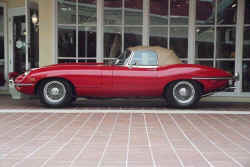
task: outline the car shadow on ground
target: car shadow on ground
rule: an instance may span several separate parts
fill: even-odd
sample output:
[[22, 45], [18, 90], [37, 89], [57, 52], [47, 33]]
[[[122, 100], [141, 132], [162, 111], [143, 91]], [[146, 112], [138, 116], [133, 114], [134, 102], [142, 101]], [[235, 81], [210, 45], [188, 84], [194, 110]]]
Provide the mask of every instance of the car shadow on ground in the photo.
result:
[[[81, 110], [92, 109], [109, 109], [114, 110], [119, 109], [126, 110], [135, 110], [133, 109], [140, 110], [171, 110], [176, 108], [169, 107], [164, 99], [89, 99], [79, 98], [72, 105], [60, 109], [77, 109]], [[199, 110], [220, 111], [250, 111], [250, 103], [230, 102], [202, 102], [197, 103], [194, 107], [186, 109], [187, 110]], [[41, 103], [39, 99], [35, 97], [25, 98], [27, 99], [15, 100], [11, 99], [11, 97], [6, 95], [0, 95], [0, 109], [49, 109]]]

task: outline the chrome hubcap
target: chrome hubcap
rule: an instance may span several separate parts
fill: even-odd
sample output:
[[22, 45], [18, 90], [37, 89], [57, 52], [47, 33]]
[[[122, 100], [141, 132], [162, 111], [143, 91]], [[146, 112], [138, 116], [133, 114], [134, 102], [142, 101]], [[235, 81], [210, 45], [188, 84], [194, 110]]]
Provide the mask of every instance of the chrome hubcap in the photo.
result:
[[52, 88], [51, 91], [51, 95], [55, 96], [59, 95], [59, 89], [55, 87], [56, 88]]
[[194, 99], [195, 95], [195, 89], [194, 87], [190, 82], [186, 81], [181, 81], [179, 82], [174, 86], [173, 91], [173, 95], [176, 101], [183, 104], [189, 103]]
[[66, 95], [66, 90], [64, 84], [58, 81], [51, 81], [47, 83], [46, 83], [43, 90], [44, 96], [48, 102], [53, 103], [57, 103], [64, 99], [64, 98]]
[[179, 90], [179, 94], [182, 96], [188, 96], [188, 92], [186, 88], [182, 88]]

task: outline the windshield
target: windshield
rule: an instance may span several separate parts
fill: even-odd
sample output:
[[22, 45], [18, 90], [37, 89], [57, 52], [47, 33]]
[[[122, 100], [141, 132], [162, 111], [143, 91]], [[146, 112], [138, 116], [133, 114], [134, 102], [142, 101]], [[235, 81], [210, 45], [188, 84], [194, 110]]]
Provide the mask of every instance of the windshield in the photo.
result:
[[127, 63], [129, 59], [129, 55], [130, 57], [131, 51], [127, 49], [118, 57], [119, 61], [119, 62], [115, 64], [117, 65], [123, 65], [127, 64]]

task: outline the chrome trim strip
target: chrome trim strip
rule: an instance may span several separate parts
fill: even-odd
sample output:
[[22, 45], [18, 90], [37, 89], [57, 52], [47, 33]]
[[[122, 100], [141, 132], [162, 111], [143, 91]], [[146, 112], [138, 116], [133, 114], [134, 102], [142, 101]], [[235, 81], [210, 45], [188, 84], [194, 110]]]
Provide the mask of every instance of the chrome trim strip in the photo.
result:
[[235, 73], [235, 75], [231, 77], [194, 77], [191, 79], [204, 80], [231, 80], [238, 81], [239, 79], [239, 73]]
[[15, 86], [19, 87], [32, 86], [34, 84], [15, 84]]
[[204, 77], [205, 78], [201, 77], [194, 77], [191, 79], [204, 80], [228, 80], [235, 79], [232, 77], [206, 77], [208, 78]]

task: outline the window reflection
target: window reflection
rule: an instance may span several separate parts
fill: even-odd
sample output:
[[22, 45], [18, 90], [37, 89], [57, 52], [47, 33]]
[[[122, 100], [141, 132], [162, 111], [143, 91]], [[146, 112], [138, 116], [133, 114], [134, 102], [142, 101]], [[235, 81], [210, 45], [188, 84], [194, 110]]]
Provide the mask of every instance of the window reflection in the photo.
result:
[[168, 47], [167, 42], [168, 44], [168, 27], [151, 27], [150, 30], [150, 45], [153, 46], [159, 46], [167, 48]]
[[236, 24], [237, 20], [237, 0], [217, 0], [217, 24], [226, 24], [230, 25], [232, 24]]
[[4, 74], [5, 66], [4, 68], [5, 63], [4, 58], [4, 11], [2, 7], [0, 7], [0, 88], [2, 85], [3, 87], [5, 83]]
[[169, 2], [171, 2], [170, 6], [171, 10], [170, 8], [171, 16], [171, 25], [186, 25], [188, 24], [189, 8], [189, 0], [172, 0]]
[[217, 58], [231, 58], [235, 59], [235, 35], [236, 31], [234, 27], [221, 27], [217, 28], [217, 39], [216, 52]]
[[122, 40], [121, 33], [121, 28], [113, 27], [105, 27], [104, 32], [104, 49], [105, 47], [104, 56], [106, 58], [116, 58], [120, 55], [121, 51]]
[[122, 0], [112, 1], [108, 0], [104, 0], [104, 25], [121, 25], [122, 21]]
[[58, 57], [76, 57], [76, 32], [75, 27], [70, 27], [60, 26], [58, 30]]
[[82, 58], [83, 57], [87, 58], [91, 57], [95, 58], [96, 56], [96, 27], [79, 27], [78, 38], [78, 57]]
[[195, 42], [196, 48], [196, 58], [213, 58], [214, 52], [214, 28], [212, 27], [197, 27], [196, 30], [196, 44]]
[[245, 27], [244, 31], [244, 35], [243, 50], [243, 57], [246, 58], [250, 58], [250, 27]]
[[250, 24], [250, 18], [249, 20], [250, 16], [250, 1], [249, 0], [245, 0], [245, 24]]
[[247, 92], [245, 91], [250, 92], [250, 76], [249, 78], [250, 74], [250, 61], [243, 61], [242, 67], [242, 71], [243, 83], [242, 82], [243, 87], [243, 91], [245, 92]]
[[215, 1], [209, 1], [197, 0], [196, 3], [196, 24], [198, 24], [209, 25], [214, 24], [215, 16], [214, 14], [215, 10], [214, 11], [215, 7]]
[[132, 46], [142, 45], [142, 28], [138, 27], [140, 28], [134, 27], [127, 27], [125, 28], [124, 41], [124, 49], [125, 49]]
[[177, 56], [181, 58], [187, 58], [188, 50], [188, 28], [186, 27], [171, 27], [170, 30], [170, 49], [174, 50]]
[[125, 0], [125, 24], [128, 25], [142, 25], [143, 21], [142, 22], [143, 18], [143, 12], [142, 8], [143, 4], [143, 0], [135, 0], [137, 1], [131, 0]]
[[169, 4], [168, 0], [160, 0], [154, 1], [156, 0], [151, 0], [150, 3], [150, 24], [153, 25], [167, 25], [168, 23], [168, 5], [169, 7], [168, 2]]
[[57, 1], [58, 7], [58, 24], [76, 24], [76, 0], [59, 0]]
[[59, 58], [58, 63], [75, 63], [77, 61], [73, 59], [60, 59]]
[[246, 26], [245, 25], [244, 33], [243, 50], [243, 55], [242, 70], [243, 74], [242, 72], [243, 81], [242, 86], [243, 84], [243, 91], [246, 92], [250, 92], [250, 62], [249, 57], [250, 59], [250, 27]]
[[205, 61], [199, 60], [201, 61], [198, 60], [194, 63], [207, 66], [212, 67], [213, 67], [213, 61]]
[[96, 20], [97, 22], [96, 16], [97, 18], [96, 11], [96, 1], [94, 0], [79, 0], [78, 3], [78, 9], [79, 17], [78, 15], [79, 20], [78, 20], [80, 25], [84, 26], [91, 25], [96, 25]]
[[217, 60], [216, 63], [216, 68], [222, 69], [226, 71], [231, 73], [232, 74], [236, 73], [235, 72], [235, 61], [231, 60], [233, 61], [229, 60], [229, 61], [222, 60]]

